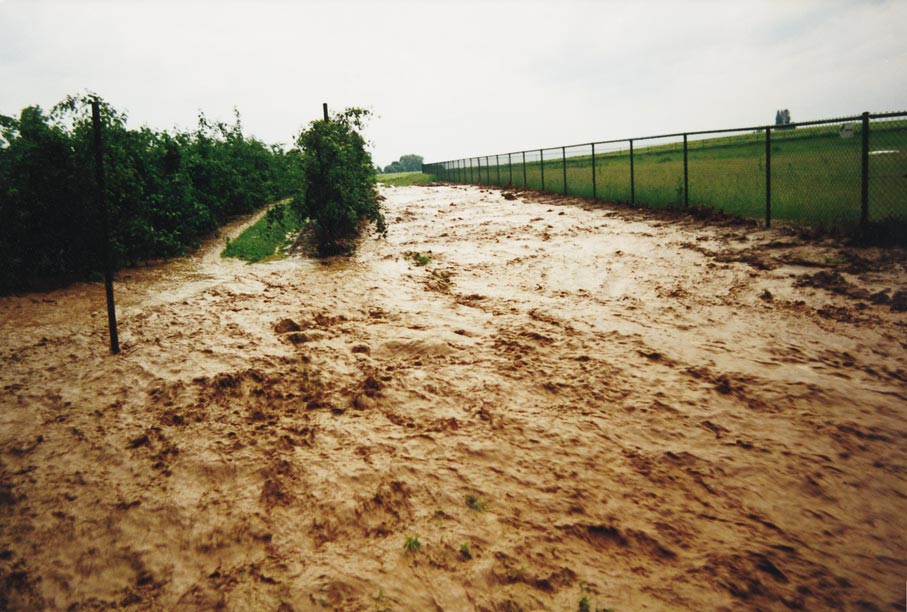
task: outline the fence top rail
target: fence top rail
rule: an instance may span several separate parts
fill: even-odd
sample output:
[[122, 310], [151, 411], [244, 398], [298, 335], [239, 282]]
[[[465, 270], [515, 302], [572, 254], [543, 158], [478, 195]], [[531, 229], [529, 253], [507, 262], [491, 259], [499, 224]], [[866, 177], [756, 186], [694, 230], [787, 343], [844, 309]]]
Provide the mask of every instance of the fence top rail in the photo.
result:
[[896, 111], [894, 112], [880, 113], [874, 114], [870, 114], [868, 118], [872, 119], [896, 118], [903, 117], [907, 117], [907, 112], [903, 111]]
[[[537, 148], [498, 154], [499, 155], [517, 155], [529, 152], [539, 152], [579, 147], [591, 147], [591, 146], [667, 138], [676, 138], [687, 136], [707, 135], [740, 132], [762, 132], [766, 130], [789, 129], [862, 120], [863, 115], [849, 116], [801, 122], [787, 124], [782, 126], [770, 124], [759, 126], [694, 131], [627, 138], [623, 138], [549, 147]], [[907, 111], [897, 111], [884, 113], [868, 114], [869, 119], [881, 119], [907, 117]], [[433, 162], [428, 165], [447, 163], [456, 160], [448, 160], [440, 162]]]

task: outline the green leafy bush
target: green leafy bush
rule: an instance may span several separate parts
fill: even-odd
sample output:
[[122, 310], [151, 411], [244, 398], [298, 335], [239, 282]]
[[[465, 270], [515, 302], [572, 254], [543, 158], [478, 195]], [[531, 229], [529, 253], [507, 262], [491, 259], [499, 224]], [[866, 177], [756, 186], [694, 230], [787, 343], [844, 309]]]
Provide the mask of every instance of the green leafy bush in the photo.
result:
[[351, 251], [353, 242], [365, 223], [372, 222], [380, 234], [386, 231], [385, 221], [377, 192], [375, 167], [365, 147], [365, 142], [358, 130], [362, 129], [364, 119], [370, 114], [367, 110], [352, 108], [334, 116], [328, 121], [321, 120], [313, 121], [298, 137], [297, 144], [302, 153], [303, 193], [294, 198], [294, 205], [302, 217], [311, 220], [319, 251], [323, 256]]
[[[248, 213], [266, 204], [298, 193], [301, 175], [299, 151], [286, 152], [243, 134], [238, 111], [233, 124], [211, 123], [202, 114], [195, 132], [156, 131], [148, 128], [127, 129], [126, 116], [103, 101], [101, 105], [105, 167], [105, 191], [109, 212], [113, 255], [116, 267], [150, 259], [175, 256], [196, 245], [231, 216]], [[19, 289], [54, 286], [71, 280], [85, 279], [101, 270], [99, 214], [94, 176], [93, 132], [89, 97], [67, 97], [48, 114], [35, 105], [22, 110], [18, 117], [0, 116], [0, 262], [0, 294]]]

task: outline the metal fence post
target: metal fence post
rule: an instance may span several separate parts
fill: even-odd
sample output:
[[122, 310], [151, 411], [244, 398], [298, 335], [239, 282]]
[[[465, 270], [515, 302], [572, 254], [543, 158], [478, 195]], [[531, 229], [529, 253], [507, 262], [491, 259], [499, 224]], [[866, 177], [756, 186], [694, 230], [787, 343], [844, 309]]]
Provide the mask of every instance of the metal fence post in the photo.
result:
[[765, 163], [766, 185], [765, 189], [766, 193], [766, 203], [765, 220], [766, 228], [769, 228], [771, 224], [771, 127], [765, 127]]
[[630, 166], [630, 179], [631, 197], [630, 202], [635, 204], [635, 187], [634, 164], [634, 158], [633, 139], [630, 139], [629, 142]]
[[526, 162], [526, 153], [524, 150], [522, 153], [522, 158], [523, 180], [523, 188], [528, 187], [527, 177]]
[[562, 146], [562, 158], [563, 174], [564, 190], [564, 194], [566, 195], [568, 194], [567, 181], [566, 157], [565, 147]]
[[500, 160], [500, 155], [496, 155], [496, 163], [497, 185], [500, 186], [501, 184]]
[[544, 169], [544, 155], [543, 150], [540, 150], [540, 159], [541, 181], [541, 190], [543, 191], [545, 190]]
[[120, 350], [119, 345], [113, 286], [113, 266], [110, 242], [110, 231], [109, 216], [106, 201], [103, 160], [102, 131], [100, 116], [100, 104], [98, 99], [94, 99], [91, 104], [92, 111], [96, 179], [98, 192], [97, 196], [102, 225], [102, 231], [105, 287], [110, 348], [112, 354], [118, 354]]
[[684, 206], [685, 208], [689, 207], [689, 192], [688, 169], [688, 134], [684, 133], [683, 138], [683, 159], [684, 181]]
[[513, 184], [513, 177], [512, 158], [512, 154], [508, 152], [508, 161], [509, 177], [509, 181], [508, 183], [512, 188]]
[[861, 163], [861, 212], [860, 221], [861, 231], [865, 235], [868, 227], [869, 219], [869, 161], [870, 117], [868, 112], [862, 112], [862, 140]]
[[592, 155], [591, 159], [592, 163], [592, 181], [593, 199], [597, 199], [596, 171], [595, 154], [595, 143], [592, 143]]

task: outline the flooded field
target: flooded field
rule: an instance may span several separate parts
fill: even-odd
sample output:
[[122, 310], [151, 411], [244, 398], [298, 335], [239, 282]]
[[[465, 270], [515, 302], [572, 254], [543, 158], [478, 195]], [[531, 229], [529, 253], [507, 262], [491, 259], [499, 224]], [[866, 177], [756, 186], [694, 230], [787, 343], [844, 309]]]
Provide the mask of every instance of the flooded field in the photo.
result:
[[389, 236], [363, 239], [356, 256], [318, 261], [299, 256], [255, 266], [219, 257], [224, 242], [215, 240], [194, 257], [119, 274], [116, 284], [122, 355], [108, 354], [103, 284], [80, 284], [50, 293], [0, 297], [0, 610], [102, 610], [577, 610], [584, 600], [591, 610], [902, 610], [907, 569], [907, 273], [904, 251], [851, 248], [752, 225], [593, 205], [573, 198], [440, 186], [385, 189]]

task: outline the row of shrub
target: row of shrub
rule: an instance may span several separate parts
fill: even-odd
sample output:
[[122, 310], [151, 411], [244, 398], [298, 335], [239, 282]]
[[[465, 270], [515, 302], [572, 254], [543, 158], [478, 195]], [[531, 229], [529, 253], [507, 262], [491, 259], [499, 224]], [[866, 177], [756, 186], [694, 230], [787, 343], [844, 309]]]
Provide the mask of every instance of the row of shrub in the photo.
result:
[[[175, 256], [193, 247], [232, 216], [250, 212], [269, 202], [299, 194], [304, 190], [301, 150], [270, 146], [243, 133], [238, 111], [232, 124], [210, 121], [202, 114], [194, 131], [158, 131], [147, 128], [127, 129], [125, 114], [102, 102], [101, 111], [105, 157], [105, 192], [109, 212], [114, 265], [120, 267], [144, 260]], [[0, 292], [54, 285], [71, 280], [89, 278], [101, 269], [101, 219], [95, 182], [93, 138], [90, 99], [70, 96], [47, 113], [36, 105], [23, 109], [18, 117], [0, 116]]]

